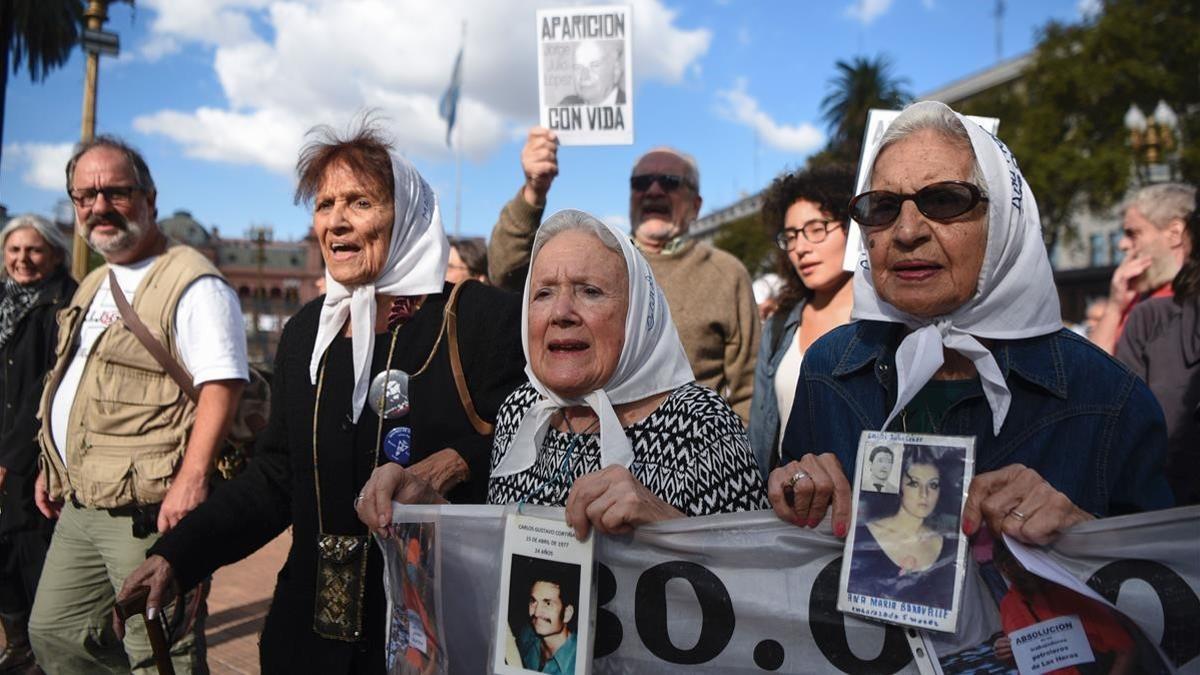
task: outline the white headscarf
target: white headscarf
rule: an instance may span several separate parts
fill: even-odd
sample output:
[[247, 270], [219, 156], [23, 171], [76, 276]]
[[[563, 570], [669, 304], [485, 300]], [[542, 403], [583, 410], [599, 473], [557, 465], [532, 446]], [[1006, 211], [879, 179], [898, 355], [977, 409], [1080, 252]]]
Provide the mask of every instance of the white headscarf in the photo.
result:
[[440, 292], [443, 287], [449, 251], [449, 245], [443, 230], [436, 194], [408, 160], [390, 152], [394, 181], [394, 219], [387, 257], [380, 276], [370, 283], [348, 288], [334, 280], [327, 269], [325, 277], [327, 291], [320, 315], [316, 340], [310, 362], [310, 377], [315, 385], [321, 359], [327, 348], [340, 333], [348, 317], [350, 321], [355, 385], [352, 398], [352, 419], [357, 422], [365, 402], [369, 384], [370, 366], [375, 341], [376, 295], [414, 296]]
[[[977, 161], [982, 170], [989, 200], [986, 251], [975, 295], [952, 312], [929, 320], [910, 315], [883, 301], [876, 292], [870, 272], [855, 274], [852, 318], [902, 323], [912, 330], [902, 341], [895, 355], [898, 384], [897, 399], [883, 426], [883, 429], [924, 386], [943, 364], [943, 346], [956, 351], [971, 359], [980, 376], [986, 399], [992, 412], [993, 430], [998, 436], [1012, 397], [992, 353], [976, 338], [1009, 340], [1049, 334], [1062, 328], [1060, 306], [1043, 239], [1037, 204], [1012, 154], [1001, 141], [964, 116], [954, 113], [966, 128]], [[945, 107], [943, 103], [928, 101], [911, 105], [908, 111], [923, 106]], [[870, 157], [868, 167], [873, 172], [875, 156]]]
[[528, 409], [519, 424], [507, 452], [491, 475], [505, 476], [523, 472], [533, 465], [554, 413], [565, 407], [586, 405], [596, 412], [599, 422], [601, 467], [619, 464], [628, 468], [633, 460], [633, 450], [613, 407], [673, 390], [695, 379], [670, 314], [664, 295], [644, 257], [634, 248], [627, 235], [583, 212], [567, 209], [553, 215], [542, 226], [534, 245], [525, 290], [521, 330], [526, 362], [530, 364], [528, 303], [534, 263], [544, 244], [557, 234], [573, 228], [555, 228], [556, 221], [573, 220], [581, 230], [598, 232], [602, 228], [619, 242], [629, 281], [629, 303], [625, 323], [625, 339], [616, 369], [606, 385], [578, 399], [564, 399], [544, 385], [527, 364], [525, 371], [530, 383], [543, 398]]

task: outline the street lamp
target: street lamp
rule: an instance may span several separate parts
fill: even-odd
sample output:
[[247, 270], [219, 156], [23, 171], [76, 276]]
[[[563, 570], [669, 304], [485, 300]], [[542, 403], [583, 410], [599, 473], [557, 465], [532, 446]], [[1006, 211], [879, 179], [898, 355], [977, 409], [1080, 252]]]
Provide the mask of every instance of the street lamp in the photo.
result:
[[1165, 101], [1160, 100], [1154, 110], [1152, 116], [1148, 118], [1136, 104], [1131, 104], [1124, 117], [1124, 123], [1130, 134], [1130, 142], [1134, 155], [1134, 163], [1138, 178], [1143, 183], [1163, 182], [1175, 178], [1175, 168], [1171, 161], [1175, 154], [1177, 147], [1178, 118], [1176, 114]]

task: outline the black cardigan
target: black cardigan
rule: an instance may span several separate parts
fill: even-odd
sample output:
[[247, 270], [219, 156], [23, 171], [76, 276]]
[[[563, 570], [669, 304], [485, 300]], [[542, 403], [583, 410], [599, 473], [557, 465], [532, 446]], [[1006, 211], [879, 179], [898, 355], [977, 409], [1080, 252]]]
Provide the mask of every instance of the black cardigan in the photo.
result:
[[39, 426], [36, 415], [42, 392], [44, 375], [53, 365], [58, 331], [56, 313], [68, 304], [78, 285], [61, 267], [41, 291], [37, 299], [0, 352], [0, 367], [4, 371], [0, 380], [0, 398], [4, 407], [0, 410], [0, 465], [8, 470], [5, 487], [0, 494], [0, 536], [21, 530], [49, 526], [45, 520], [33, 503], [33, 487], [37, 472], [38, 445], [36, 438]]
[[[292, 524], [293, 544], [280, 575], [260, 645], [263, 672], [382, 672], [385, 623], [381, 557], [376, 546], [369, 546], [363, 643], [347, 643], [321, 638], [312, 631], [319, 528], [315, 494], [312, 439], [315, 390], [308, 371], [322, 301], [321, 297], [302, 308], [285, 326], [276, 357], [270, 421], [245, 472], [219, 488], [149, 551], [169, 560], [182, 587], [190, 588], [221, 566], [243, 559]], [[386, 460], [381, 453], [369, 461], [377, 442], [378, 417], [366, 406], [357, 424], [349, 422], [351, 382], [349, 338], [338, 338], [329, 349], [320, 411], [318, 451], [324, 530], [334, 534], [364, 534], [367, 530], [356, 518], [352, 502], [375, 464]], [[520, 334], [520, 303], [517, 295], [472, 282], [462, 289], [458, 302], [458, 338], [465, 376], [476, 409], [483, 419], [494, 421], [502, 401], [525, 380]], [[471, 480], [450, 492], [450, 500], [476, 504], [485, 501], [492, 440], [475, 432], [462, 409], [450, 371], [446, 336], [426, 372], [410, 381], [411, 412], [404, 419], [385, 421], [384, 432], [402, 424], [412, 428], [412, 463], [448, 446], [457, 450], [471, 468]], [[416, 374], [434, 346], [451, 286], [446, 285], [442, 294], [430, 296], [416, 314], [398, 331], [393, 366]], [[372, 374], [381, 371], [388, 352], [390, 335], [376, 336]]]

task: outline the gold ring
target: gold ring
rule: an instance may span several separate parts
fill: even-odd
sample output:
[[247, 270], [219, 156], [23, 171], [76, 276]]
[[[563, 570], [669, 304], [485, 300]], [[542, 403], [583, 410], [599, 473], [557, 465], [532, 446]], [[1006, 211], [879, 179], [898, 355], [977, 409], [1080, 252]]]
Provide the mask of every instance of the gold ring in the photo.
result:
[[1018, 510], [1014, 507], [1009, 511], [1007, 515], [1013, 516], [1019, 520], [1023, 521], [1027, 520], [1027, 516]]
[[787, 484], [789, 488], [794, 488], [795, 484], [801, 480], [806, 478], [810, 478], [809, 474], [801, 469], [795, 473], [789, 480]]

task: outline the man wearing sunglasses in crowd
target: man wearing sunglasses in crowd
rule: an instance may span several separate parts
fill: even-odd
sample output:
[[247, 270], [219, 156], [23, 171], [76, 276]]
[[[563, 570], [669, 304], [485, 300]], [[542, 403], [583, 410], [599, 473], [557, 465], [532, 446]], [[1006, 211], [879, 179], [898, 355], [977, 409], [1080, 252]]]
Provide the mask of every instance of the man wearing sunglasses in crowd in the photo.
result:
[[[760, 326], [749, 273], [737, 258], [706, 243], [688, 239], [687, 234], [700, 209], [699, 171], [693, 158], [677, 150], [660, 146], [645, 153], [635, 162], [630, 179], [630, 219], [633, 241], [645, 256], [664, 292], [697, 382], [721, 393], [744, 422], [748, 420]], [[532, 128], [520, 156], [525, 182], [517, 196], [504, 206], [489, 242], [489, 272], [493, 283], [519, 292], [523, 287], [534, 237], [542, 218], [549, 189], [558, 172], [556, 134], [542, 127]]]

